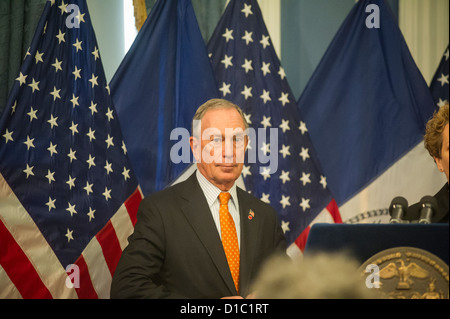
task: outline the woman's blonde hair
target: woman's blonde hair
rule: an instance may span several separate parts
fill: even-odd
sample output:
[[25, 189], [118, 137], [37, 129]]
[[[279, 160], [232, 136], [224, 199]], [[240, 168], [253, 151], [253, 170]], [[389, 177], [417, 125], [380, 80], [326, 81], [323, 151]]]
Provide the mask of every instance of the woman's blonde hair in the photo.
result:
[[431, 156], [437, 158], [441, 158], [442, 154], [441, 153], [443, 141], [443, 132], [445, 127], [449, 122], [449, 104], [447, 103], [434, 113], [433, 117], [429, 120], [426, 126], [426, 132], [424, 138], [424, 143], [425, 147], [428, 151]]

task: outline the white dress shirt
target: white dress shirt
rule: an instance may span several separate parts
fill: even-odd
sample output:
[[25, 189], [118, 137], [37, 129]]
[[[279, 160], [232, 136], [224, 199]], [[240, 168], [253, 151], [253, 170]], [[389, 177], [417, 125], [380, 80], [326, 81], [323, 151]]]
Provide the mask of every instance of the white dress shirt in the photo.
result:
[[[214, 185], [212, 184], [197, 170], [196, 172], [196, 176], [202, 190], [205, 196], [213, 218], [217, 228], [220, 238], [221, 236], [220, 221], [219, 210], [220, 206], [220, 202], [218, 196], [222, 191]], [[235, 182], [228, 192], [232, 195], [228, 203], [228, 208], [231, 215], [234, 221], [237, 233], [238, 242], [240, 248], [240, 226], [239, 205], [237, 197], [236, 185]]]

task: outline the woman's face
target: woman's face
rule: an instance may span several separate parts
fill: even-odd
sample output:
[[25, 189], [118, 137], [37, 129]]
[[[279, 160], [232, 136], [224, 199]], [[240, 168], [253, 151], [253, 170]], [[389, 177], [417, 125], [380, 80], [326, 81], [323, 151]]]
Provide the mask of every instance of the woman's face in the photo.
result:
[[440, 171], [445, 173], [448, 183], [449, 181], [449, 124], [447, 124], [444, 129], [442, 139], [443, 137], [443, 140], [441, 152], [441, 158], [436, 158], [435, 156], [435, 159], [437, 166]]

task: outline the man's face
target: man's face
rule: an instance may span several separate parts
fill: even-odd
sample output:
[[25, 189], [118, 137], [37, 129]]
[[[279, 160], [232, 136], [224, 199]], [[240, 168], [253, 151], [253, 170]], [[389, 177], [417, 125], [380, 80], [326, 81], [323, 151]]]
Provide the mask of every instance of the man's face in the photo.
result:
[[194, 137], [190, 139], [192, 151], [197, 161], [198, 170], [214, 185], [223, 190], [228, 190], [239, 177], [242, 171], [245, 152], [248, 140], [245, 134], [245, 125], [238, 111], [232, 108], [225, 108], [221, 109], [212, 109], [207, 111], [204, 115], [201, 121], [200, 141]]

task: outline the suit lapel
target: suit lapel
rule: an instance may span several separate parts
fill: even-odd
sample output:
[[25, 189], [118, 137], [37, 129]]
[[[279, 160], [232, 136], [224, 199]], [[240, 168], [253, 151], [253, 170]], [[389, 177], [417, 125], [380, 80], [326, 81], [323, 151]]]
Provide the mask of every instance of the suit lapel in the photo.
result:
[[185, 200], [185, 205], [183, 205], [182, 210], [186, 217], [189, 223], [208, 252], [212, 260], [230, 291], [230, 295], [237, 294], [233, 281], [219, 235], [205, 197], [199, 185], [194, 172], [194, 174], [186, 181], [181, 195]]
[[[241, 290], [241, 294], [245, 297], [251, 291], [246, 291], [251, 283], [252, 274], [252, 270], [254, 267], [254, 259], [257, 248], [258, 240], [258, 229], [259, 229], [261, 220], [258, 219], [257, 212], [253, 211], [249, 204], [245, 199], [245, 192], [238, 188], [238, 196], [240, 211], [241, 233], [240, 256], [240, 287], [245, 288]], [[254, 213], [254, 216], [251, 216], [250, 212]]]

